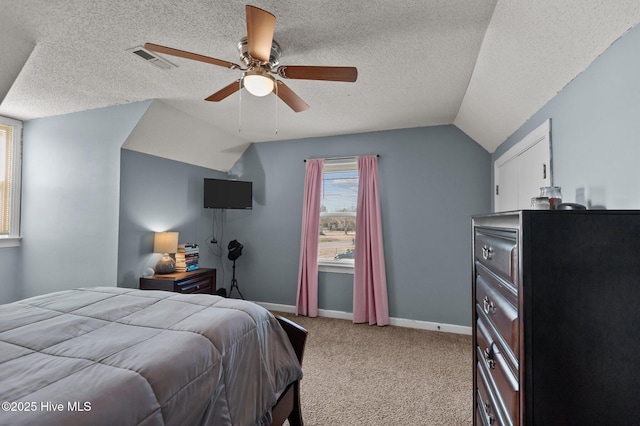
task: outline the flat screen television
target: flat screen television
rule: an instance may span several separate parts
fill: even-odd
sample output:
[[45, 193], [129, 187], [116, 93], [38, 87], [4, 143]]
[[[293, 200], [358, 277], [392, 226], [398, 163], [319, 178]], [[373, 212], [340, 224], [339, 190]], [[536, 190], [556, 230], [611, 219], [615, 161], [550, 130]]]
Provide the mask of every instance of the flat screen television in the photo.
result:
[[218, 179], [204, 178], [204, 208], [225, 209], [252, 209], [252, 182], [248, 181], [242, 181]]

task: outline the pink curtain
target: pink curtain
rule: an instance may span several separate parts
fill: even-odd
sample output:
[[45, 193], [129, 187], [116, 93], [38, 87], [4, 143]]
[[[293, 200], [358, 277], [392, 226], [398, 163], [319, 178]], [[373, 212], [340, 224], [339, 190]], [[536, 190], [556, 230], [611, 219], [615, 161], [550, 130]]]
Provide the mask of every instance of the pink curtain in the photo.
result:
[[381, 326], [389, 324], [388, 302], [381, 218], [380, 211], [377, 156], [364, 156], [358, 158], [359, 183], [357, 207], [354, 282], [353, 313], [353, 322], [375, 324]]
[[324, 159], [307, 159], [302, 223], [301, 241], [296, 308], [296, 315], [306, 315], [313, 317], [318, 317], [318, 256], [319, 222]]

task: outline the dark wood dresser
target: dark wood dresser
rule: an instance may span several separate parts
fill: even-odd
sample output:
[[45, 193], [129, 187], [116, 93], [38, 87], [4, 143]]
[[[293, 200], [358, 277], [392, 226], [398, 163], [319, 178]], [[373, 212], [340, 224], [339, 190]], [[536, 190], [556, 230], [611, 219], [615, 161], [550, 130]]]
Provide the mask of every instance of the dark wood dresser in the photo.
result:
[[150, 278], [141, 277], [139, 283], [141, 290], [162, 290], [183, 293], [197, 293], [216, 294], [216, 269], [201, 268], [194, 271], [186, 272], [177, 272], [170, 274], [157, 274]]
[[640, 422], [640, 231], [640, 211], [519, 211], [473, 217], [473, 259], [474, 425], [631, 425]]

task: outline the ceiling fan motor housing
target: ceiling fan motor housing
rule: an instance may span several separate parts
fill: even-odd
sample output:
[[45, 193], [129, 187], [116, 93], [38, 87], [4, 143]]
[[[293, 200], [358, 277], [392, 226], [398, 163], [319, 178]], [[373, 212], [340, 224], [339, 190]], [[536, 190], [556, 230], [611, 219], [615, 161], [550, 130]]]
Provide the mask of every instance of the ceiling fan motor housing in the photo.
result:
[[249, 68], [253, 68], [261, 65], [268, 66], [274, 72], [279, 64], [279, 60], [282, 52], [280, 45], [275, 41], [277, 40], [272, 40], [272, 43], [269, 60], [267, 64], [262, 63], [262, 61], [257, 60], [250, 56], [248, 46], [247, 37], [245, 36], [238, 43], [237, 47], [240, 54], [240, 58], [245, 65]]

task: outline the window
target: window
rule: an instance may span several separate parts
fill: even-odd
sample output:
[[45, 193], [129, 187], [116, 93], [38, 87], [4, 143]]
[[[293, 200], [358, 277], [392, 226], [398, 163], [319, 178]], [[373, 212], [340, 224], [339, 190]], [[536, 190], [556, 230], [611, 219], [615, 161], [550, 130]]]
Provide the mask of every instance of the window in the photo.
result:
[[325, 160], [323, 174], [320, 215], [319, 246], [318, 254], [319, 258], [319, 270], [325, 271], [349, 273], [353, 271], [355, 248], [356, 224], [356, 213], [358, 186], [358, 178], [357, 157], [342, 159], [331, 159]]
[[0, 246], [6, 246], [17, 245], [17, 240], [19, 236], [20, 203], [21, 149], [21, 136], [22, 124], [18, 121], [2, 117], [0, 117]]

